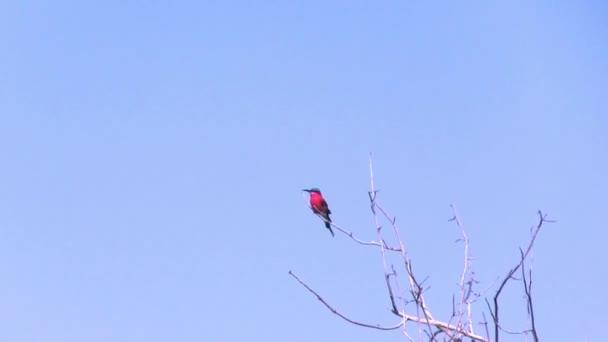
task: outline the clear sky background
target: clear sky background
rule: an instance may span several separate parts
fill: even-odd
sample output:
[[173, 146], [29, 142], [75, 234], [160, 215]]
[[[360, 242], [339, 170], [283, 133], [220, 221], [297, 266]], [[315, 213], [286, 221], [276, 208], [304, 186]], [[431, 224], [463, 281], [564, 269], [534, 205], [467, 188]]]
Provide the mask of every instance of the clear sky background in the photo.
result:
[[[335, 222], [369, 241], [376, 236], [367, 196], [369, 188], [368, 153], [373, 152], [381, 203], [396, 215], [420, 278], [428, 277], [427, 300], [436, 317], [448, 320], [461, 266], [462, 250], [448, 204], [456, 203], [469, 237], [480, 291], [490, 286], [514, 264], [540, 209], [559, 222], [543, 227], [534, 252], [534, 292], [539, 336], [546, 341], [603, 341], [608, 320], [608, 258], [606, 254], [606, 194], [608, 190], [608, 7], [605, 2], [511, 1], [498, 2], [342, 1], [92, 1], [7, 1], [0, 4], [0, 263], [0, 341], [60, 341], [403, 341], [399, 332], [379, 332], [350, 325], [331, 313], [286, 274], [291, 269], [344, 313], [361, 321], [391, 325], [397, 320], [390, 314], [378, 249], [355, 245], [340, 233], [333, 239], [304, 203], [300, 188], [321, 187], [332, 209]], [[512, 330], [523, 329], [527, 321], [520, 283], [513, 283], [505, 295], [505, 324]]]

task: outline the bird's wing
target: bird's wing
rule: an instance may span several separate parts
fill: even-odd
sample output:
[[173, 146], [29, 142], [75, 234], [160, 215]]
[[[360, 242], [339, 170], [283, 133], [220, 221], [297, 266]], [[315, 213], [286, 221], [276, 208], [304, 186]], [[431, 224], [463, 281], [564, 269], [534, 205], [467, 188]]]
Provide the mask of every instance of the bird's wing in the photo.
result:
[[325, 210], [327, 214], [331, 214], [331, 212], [326, 201], [323, 199], [321, 203], [322, 208], [324, 208], [324, 210]]

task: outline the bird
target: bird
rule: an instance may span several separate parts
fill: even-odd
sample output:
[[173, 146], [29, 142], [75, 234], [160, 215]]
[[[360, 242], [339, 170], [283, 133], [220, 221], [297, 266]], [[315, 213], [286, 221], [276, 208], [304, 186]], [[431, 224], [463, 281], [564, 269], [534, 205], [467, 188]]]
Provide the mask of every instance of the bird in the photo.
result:
[[332, 237], [335, 236], [330, 224], [331, 220], [330, 216], [331, 212], [326, 201], [325, 200], [322, 195], [320, 189], [316, 188], [311, 188], [301, 190], [310, 193], [310, 202], [311, 210], [316, 214], [320, 215], [325, 221], [325, 227], [329, 230], [332, 235]]

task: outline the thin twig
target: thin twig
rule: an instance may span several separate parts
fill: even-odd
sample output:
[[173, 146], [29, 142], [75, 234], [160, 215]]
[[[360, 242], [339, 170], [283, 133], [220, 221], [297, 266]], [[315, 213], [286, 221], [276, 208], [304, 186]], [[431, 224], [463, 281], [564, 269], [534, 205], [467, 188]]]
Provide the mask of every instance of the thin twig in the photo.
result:
[[[531, 331], [534, 342], [538, 342], [538, 337], [535, 322], [533, 303], [531, 292], [532, 288], [532, 269], [529, 270], [529, 280], [526, 282], [525, 265], [522, 265], [522, 279], [527, 302], [528, 313], [530, 317], [531, 323]], [[522, 257], [523, 259], [523, 251], [520, 250]]]
[[385, 279], [386, 283], [389, 293], [392, 309], [391, 311], [396, 315], [399, 315], [399, 311], [397, 308], [393, 293], [392, 288], [390, 284], [390, 276], [392, 275], [396, 275], [393, 270], [392, 274], [385, 273]]
[[402, 326], [402, 322], [395, 326], [391, 327], [385, 327], [378, 325], [368, 324], [359, 322], [351, 319], [345, 316], [339, 312], [329, 304], [315, 291], [311, 288], [298, 277], [291, 271], [287, 273], [294, 278], [311, 293], [316, 296], [318, 300], [322, 302], [330, 311], [348, 322], [359, 326], [381, 330], [393, 330], [398, 329]]
[[408, 331], [403, 330], [402, 333], [407, 337], [410, 342], [414, 342], [413, 338], [406, 332]]
[[[370, 190], [368, 193], [370, 201], [370, 205], [379, 239], [382, 240], [382, 227], [379, 221], [376, 209], [379, 209], [383, 214], [391, 223], [396, 233], [399, 244], [399, 250], [403, 258], [410, 282], [414, 299], [417, 304], [417, 309], [421, 302], [420, 299], [422, 295], [420, 285], [416, 283], [411, 270], [411, 266], [403, 243], [399, 235], [398, 230], [395, 225], [395, 219], [390, 219], [382, 208], [378, 204], [376, 199], [377, 191], [374, 184], [374, 178], [372, 156], [370, 152], [369, 159], [370, 183]], [[381, 248], [381, 252], [384, 270], [387, 274], [386, 259], [384, 248]], [[427, 314], [424, 308], [424, 301], [422, 298], [422, 308], [428, 323], [428, 318], [433, 318]], [[390, 283], [386, 283], [389, 288], [389, 293], [393, 291], [390, 288]], [[432, 333], [432, 328], [427, 324], [430, 333]], [[421, 334], [419, 325], [419, 338]], [[395, 307], [393, 302], [393, 307]]]
[[370, 246], [374, 246], [382, 248], [392, 251], [396, 252], [400, 252], [399, 248], [392, 247], [386, 244], [386, 243], [383, 239], [380, 243], [373, 241], [366, 242], [359, 239], [354, 236], [353, 232], [347, 230], [327, 220], [322, 216], [318, 214], [315, 215], [319, 216], [324, 222], [328, 223], [335, 228], [349, 237], [358, 244]]
[[[405, 312], [406, 300], [402, 295], [399, 280], [399, 278], [395, 269], [394, 265], [391, 264], [392, 273], [394, 276], [394, 282], [397, 289], [397, 293], [399, 294], [400, 302], [402, 307], [402, 311]], [[405, 320], [403, 323], [403, 329], [405, 332]], [[397, 312], [393, 312], [394, 314], [399, 315], [399, 314], [398, 310]]]
[[[370, 201], [370, 207], [373, 215], [379, 242], [380, 241], [384, 241], [382, 237], [382, 227], [379, 222], [375, 209], [375, 198], [377, 193], [374, 186], [374, 179], [372, 163], [371, 154], [370, 152], [369, 160], [370, 182], [370, 190], [368, 193]], [[398, 314], [398, 310], [395, 302], [393, 293], [390, 281], [390, 278], [387, 266], [385, 250], [385, 245], [383, 242], [380, 247], [381, 256], [382, 260], [382, 264], [386, 282], [387, 289], [389, 293], [389, 297], [391, 302], [392, 310], [393, 314]]]
[[[396, 223], [396, 218], [389, 215], [388, 212], [375, 201], [375, 206], [391, 224], [400, 246], [401, 252], [412, 290], [412, 294], [417, 305], [422, 311], [427, 323], [430, 321], [434, 320], [432, 315], [426, 305], [421, 284], [416, 279], [412, 269], [411, 261], [406, 251], [405, 246], [398, 227]], [[445, 333], [452, 338], [454, 338], [447, 330]], [[432, 334], [432, 330], [428, 323], [429, 333]]]
[[458, 310], [458, 325], [462, 324], [462, 318], [464, 314], [463, 306], [466, 304], [467, 308], [467, 323], [471, 332], [475, 331], [473, 329], [471, 309], [470, 301], [468, 300], [471, 292], [472, 291], [473, 279], [469, 279], [468, 284], [468, 291], [465, 287], [465, 278], [470, 274], [469, 267], [469, 240], [461, 222], [456, 208], [454, 204], [449, 205], [451, 206], [453, 213], [453, 217], [450, 221], [454, 221], [459, 229], [464, 245], [464, 251], [463, 270], [461, 274], [459, 288], [460, 286], [460, 298]]
[[488, 323], [484, 312], [482, 312], [482, 316], [484, 320], [484, 322], [482, 324], [484, 325], [486, 334], [487, 340], [490, 341], [490, 335], [488, 327]]

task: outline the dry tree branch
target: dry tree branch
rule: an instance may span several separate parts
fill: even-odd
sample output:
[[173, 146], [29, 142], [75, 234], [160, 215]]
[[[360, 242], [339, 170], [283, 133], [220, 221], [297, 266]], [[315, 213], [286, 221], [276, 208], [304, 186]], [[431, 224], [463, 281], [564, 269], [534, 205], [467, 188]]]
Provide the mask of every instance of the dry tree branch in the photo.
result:
[[[416, 279], [412, 270], [411, 260], [410, 260], [405, 248], [404, 242], [400, 235], [399, 229], [396, 223], [396, 217], [391, 217], [385, 209], [379, 205], [376, 199], [377, 192], [374, 185], [374, 178], [372, 158], [370, 152], [369, 161], [370, 178], [371, 188], [369, 193], [370, 203], [370, 207], [373, 214], [380, 240], [382, 240], [381, 235], [381, 228], [376, 211], [377, 208], [391, 224], [394, 232], [399, 243], [399, 252], [401, 253], [410, 284], [413, 298], [417, 305], [417, 309], [421, 309], [425, 317], [431, 340], [435, 340], [435, 335], [433, 335], [431, 326], [429, 323], [433, 318], [425, 303], [421, 284]], [[385, 254], [383, 249], [381, 249], [385, 272], [387, 275], [385, 260]], [[443, 331], [452, 338], [450, 331]], [[389, 292], [393, 292], [390, 288], [390, 283], [386, 282], [389, 288]]]
[[[538, 336], [535, 324], [535, 319], [533, 306], [533, 302], [531, 293], [532, 289], [532, 269], [529, 270], [529, 279], [527, 282], [526, 278], [525, 265], [522, 265], [522, 280], [526, 297], [528, 313], [530, 317], [531, 323], [531, 327], [530, 331], [532, 334], [534, 342], [538, 342]], [[522, 249], [520, 249], [521, 254], [522, 258], [524, 257]]]
[[[388, 212], [375, 201], [374, 200], [374, 205], [392, 225], [395, 234], [399, 243], [401, 255], [408, 275], [408, 279], [410, 283], [412, 295], [417, 306], [417, 310], [420, 309], [425, 317], [425, 321], [428, 327], [430, 337], [434, 340], [434, 336], [429, 322], [435, 320], [427, 306], [424, 298], [422, 285], [416, 278], [412, 269], [412, 264], [406, 249], [398, 227], [396, 223], [396, 217], [392, 217]], [[450, 338], [454, 338], [449, 331], [444, 331]], [[370, 166], [371, 164], [371, 158], [370, 160]]]
[[460, 290], [460, 298], [458, 310], [458, 326], [462, 325], [462, 318], [464, 314], [463, 306], [466, 304], [467, 318], [467, 323], [470, 331], [473, 332], [474, 330], [472, 322], [471, 302], [469, 298], [471, 294], [474, 280], [471, 275], [467, 283], [468, 285], [468, 290], [465, 286], [465, 278], [470, 275], [469, 264], [470, 259], [469, 252], [469, 240], [461, 222], [456, 208], [454, 204], [449, 205], [451, 206], [453, 212], [453, 216], [449, 221], [454, 221], [459, 229], [464, 245], [464, 252], [463, 269], [461, 274], [459, 286]]
[[[377, 233], [380, 240], [382, 241], [382, 226], [380, 225], [376, 209], [377, 208], [388, 218], [385, 211], [380, 207], [378, 205], [376, 201], [377, 191], [374, 185], [374, 178], [372, 156], [370, 152], [369, 159], [370, 185], [370, 190], [368, 194], [370, 201], [370, 206], [376, 227]], [[410, 285], [412, 289], [412, 294], [417, 305], [419, 302], [417, 295], [416, 289], [420, 289], [412, 280], [413, 275], [409, 266], [409, 260], [403, 243], [396, 230], [399, 243], [399, 250], [405, 261], [406, 268], [410, 279]], [[385, 255], [384, 251], [381, 247], [381, 252], [385, 274], [387, 274]], [[387, 280], [387, 285], [389, 293], [392, 293], [391, 284]], [[396, 307], [393, 298], [391, 296], [392, 305], [395, 310]], [[419, 335], [421, 335], [421, 329], [420, 324], [418, 325]], [[427, 324], [430, 333], [432, 331], [431, 326]], [[392, 311], [397, 315], [399, 311]], [[394, 220], [390, 220], [393, 224], [394, 227]], [[405, 313], [405, 306], [403, 309], [403, 313]]]
[[[374, 220], [378, 237], [378, 240], [383, 242], [380, 247], [383, 269], [385, 277], [386, 284], [389, 296], [391, 302], [392, 312], [397, 316], [399, 312], [396, 305], [392, 288], [390, 281], [390, 275], [388, 271], [386, 260], [385, 245], [384, 240], [382, 237], [382, 226], [379, 221], [375, 208], [375, 202], [377, 191], [375, 191], [373, 170], [371, 158], [371, 153], [369, 159], [370, 181], [370, 190], [368, 194], [370, 201], [370, 207]], [[393, 274], [397, 275], [396, 273], [393, 267]], [[405, 322], [403, 322], [403, 327], [405, 331]], [[402, 247], [398, 250], [402, 251]]]
[[375, 325], [363, 323], [353, 320], [347, 317], [339, 312], [329, 304], [315, 291], [311, 288], [291, 271], [287, 273], [294, 278], [311, 293], [316, 296], [318, 300], [322, 302], [330, 311], [348, 322], [359, 326], [381, 330], [395, 330], [400, 328], [403, 324], [401, 321], [398, 325], [390, 327], [384, 327], [379, 325]]
[[397, 315], [399, 315], [399, 310], [398, 310], [396, 305], [395, 298], [390, 282], [390, 276], [395, 276], [396, 278], [396, 273], [394, 269], [392, 273], [385, 273], [385, 279], [388, 290], [391, 303], [391, 308], [392, 306], [391, 312]]
[[319, 214], [315, 214], [318, 216], [325, 222], [329, 223], [330, 225], [346, 235], [359, 244], [363, 245], [380, 247], [384, 249], [396, 252], [400, 252], [399, 248], [392, 247], [387, 245], [385, 241], [381, 239], [381, 243], [373, 241], [368, 242], [357, 239], [352, 232], [345, 229], [327, 220]]
[[488, 324], [485, 314], [485, 312], [482, 312], [482, 316], [484, 320], [481, 324], [484, 325], [487, 339], [487, 341], [490, 341], [490, 335], [489, 331]]
[[[489, 340], [481, 336], [464, 330], [456, 326], [448, 324], [444, 322], [432, 319], [428, 319], [409, 315], [402, 313], [402, 317], [407, 321], [417, 322], [435, 327], [441, 330], [445, 333], [447, 331], [456, 333], [461, 334], [466, 337], [474, 341], [483, 342], [489, 342]], [[446, 335], [453, 339], [456, 338], [449, 334]]]
[[414, 342], [413, 338], [404, 330], [403, 329], [403, 334], [407, 337], [410, 342]]
[[528, 329], [521, 331], [514, 331], [505, 329], [501, 327], [499, 327], [500, 331], [501, 331], [508, 334], [513, 335], [526, 335], [532, 331], [529, 329]]
[[540, 210], [538, 211], [539, 219], [537, 224], [533, 230], [531, 239], [525, 251], [522, 251], [521, 259], [518, 264], [509, 271], [499, 287], [493, 299], [494, 304], [494, 308], [493, 312], [489, 303], [486, 298], [486, 302], [490, 310], [494, 323], [494, 330], [495, 342], [499, 342], [499, 331], [503, 331], [512, 334], [516, 334], [502, 328], [499, 323], [499, 305], [498, 300], [501, 293], [507, 282], [513, 278], [513, 275], [524, 263], [533, 246], [538, 233], [545, 222], [554, 222], [546, 219], [546, 214], [543, 214]]
[[[399, 281], [399, 276], [398, 278], [397, 272], [393, 264], [391, 264], [391, 266], [392, 274], [394, 278], [394, 283], [396, 288], [399, 295], [400, 302], [402, 307], [402, 311], [405, 312], [405, 307], [408, 303], [407, 299], [401, 295], [401, 289]], [[393, 307], [394, 311], [392, 312], [400, 317], [399, 312], [394, 305]], [[405, 321], [403, 327], [405, 333]]]

